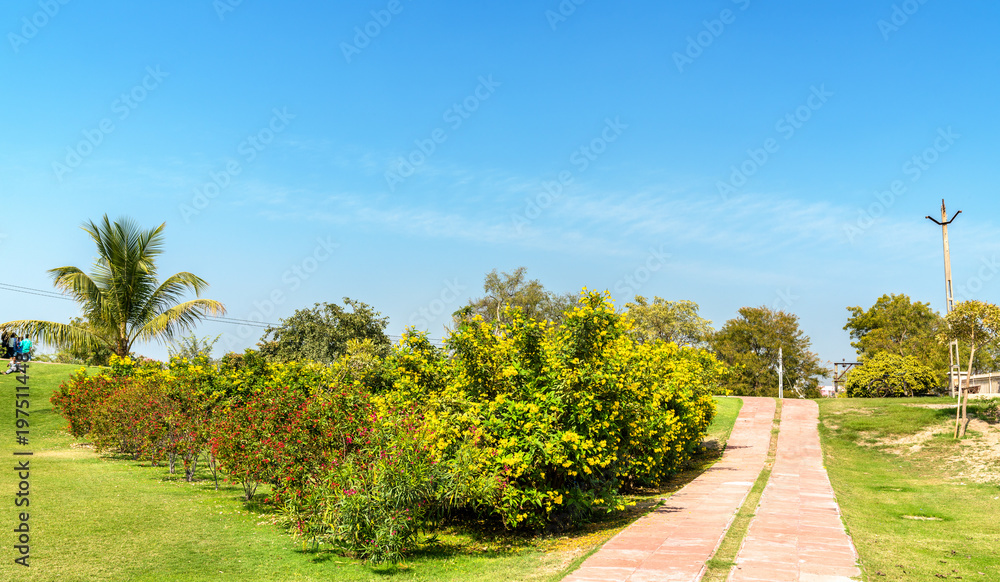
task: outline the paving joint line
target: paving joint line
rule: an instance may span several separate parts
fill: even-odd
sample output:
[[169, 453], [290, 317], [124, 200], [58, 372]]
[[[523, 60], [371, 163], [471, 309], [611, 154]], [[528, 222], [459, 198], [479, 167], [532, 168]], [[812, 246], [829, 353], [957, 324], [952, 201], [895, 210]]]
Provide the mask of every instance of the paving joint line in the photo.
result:
[[846, 582], [861, 579], [862, 574], [856, 549], [849, 534], [824, 465], [823, 451], [818, 432], [819, 411], [815, 401], [789, 400], [782, 408], [782, 427], [779, 432], [778, 445], [772, 468], [772, 476], [762, 494], [727, 581], [779, 581]]
[[743, 405], [721, 459], [693, 481], [669, 497], [665, 504], [637, 520], [609, 540], [564, 579], [568, 582], [651, 582], [655, 580], [693, 582], [700, 578], [709, 559], [716, 551], [765, 466], [774, 436], [777, 402], [774, 398], [756, 397], [742, 397]]
[[[735, 560], [741, 549], [747, 533], [771, 474], [776, 456], [782, 404], [780, 399], [776, 399], [775, 412], [772, 422], [771, 435], [764, 464], [753, 485], [748, 491], [739, 508], [727, 525], [725, 535], [721, 538], [712, 555], [706, 563], [697, 579], [698, 582], [722, 582], [728, 579], [735, 564]], [[736, 547], [719, 556], [720, 550], [724, 547], [738, 543]], [[726, 566], [709, 566], [716, 559], [725, 560]], [[733, 525], [738, 521], [742, 521], [734, 530]], [[753, 512], [749, 511], [749, 506], [753, 506]]]

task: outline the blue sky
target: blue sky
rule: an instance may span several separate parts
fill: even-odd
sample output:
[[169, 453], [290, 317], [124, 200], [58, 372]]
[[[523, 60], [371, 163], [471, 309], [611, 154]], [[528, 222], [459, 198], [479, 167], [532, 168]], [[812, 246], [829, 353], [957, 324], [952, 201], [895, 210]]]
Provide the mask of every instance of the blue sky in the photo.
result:
[[[524, 266], [550, 290], [609, 289], [619, 304], [639, 295], [695, 300], [718, 328], [742, 306], [765, 305], [795, 313], [822, 361], [854, 358], [844, 326], [849, 305], [869, 306], [883, 293], [902, 293], [944, 311], [941, 230], [923, 217], [939, 214], [941, 199], [963, 213], [949, 230], [957, 295], [996, 302], [1000, 281], [998, 212], [998, 4], [962, 1], [764, 3], [752, 0], [671, 3], [586, 1], [443, 3], [391, 1], [265, 3], [255, 0], [160, 2], [5, 1], [0, 25], [0, 194], [6, 203], [0, 243], [8, 252], [2, 283], [51, 291], [50, 268], [69, 264], [89, 269], [95, 248], [79, 226], [86, 220], [127, 215], [147, 226], [167, 223], [161, 274], [190, 270], [212, 284], [207, 296], [225, 302], [230, 318], [272, 322], [319, 301], [362, 300], [389, 317], [391, 335], [414, 323], [440, 338], [450, 313], [481, 292], [484, 273]], [[0, 318], [66, 320], [77, 312], [70, 301], [3, 290]], [[198, 335], [224, 334], [217, 348], [238, 350], [256, 343], [262, 330], [211, 321], [198, 327]], [[167, 350], [152, 344], [138, 351], [161, 358]]]

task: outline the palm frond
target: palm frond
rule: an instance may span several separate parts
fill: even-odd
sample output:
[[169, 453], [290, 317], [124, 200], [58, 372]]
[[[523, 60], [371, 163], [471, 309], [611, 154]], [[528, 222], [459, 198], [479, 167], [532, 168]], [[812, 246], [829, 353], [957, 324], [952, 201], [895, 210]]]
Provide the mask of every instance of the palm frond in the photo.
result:
[[147, 297], [143, 297], [144, 302], [137, 313], [138, 319], [145, 322], [150, 320], [178, 303], [189, 290], [194, 292], [196, 296], [209, 286], [206, 281], [188, 272], [181, 272], [173, 275], [162, 283]]
[[23, 337], [36, 338], [43, 342], [60, 347], [65, 347], [71, 345], [89, 348], [101, 346], [115, 348], [108, 340], [86, 329], [69, 324], [36, 320], [17, 320], [0, 324], [0, 332], [10, 332]]
[[102, 310], [103, 298], [102, 290], [91, 277], [76, 267], [67, 266], [48, 270], [54, 279], [54, 286], [64, 293], [69, 295], [83, 306], [85, 312], [89, 313]]
[[223, 303], [214, 300], [204, 299], [195, 299], [174, 306], [153, 318], [135, 332], [135, 336], [129, 339], [129, 344], [136, 339], [147, 340], [168, 341], [172, 339], [176, 333], [187, 330], [208, 315], [221, 315], [226, 312]]

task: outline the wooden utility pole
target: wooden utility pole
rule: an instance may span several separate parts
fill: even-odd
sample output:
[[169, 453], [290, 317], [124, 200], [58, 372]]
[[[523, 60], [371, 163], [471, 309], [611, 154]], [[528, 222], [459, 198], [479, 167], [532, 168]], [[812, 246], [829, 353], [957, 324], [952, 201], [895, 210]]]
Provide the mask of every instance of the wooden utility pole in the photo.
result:
[[[929, 216], [925, 217], [942, 227], [946, 289], [946, 314], [951, 312], [954, 308], [954, 302], [952, 278], [950, 260], [950, 252], [947, 227], [962, 211], [957, 211], [949, 221], [947, 216], [944, 198], [942, 199], [941, 212], [941, 222]], [[957, 339], [949, 343], [949, 392], [957, 395], [955, 438], [959, 438], [959, 430], [960, 418], [965, 419], [962, 399], [963, 395], [961, 386], [958, 345]], [[971, 384], [971, 377], [967, 377], [966, 385]], [[965, 394], [966, 400], [969, 395]]]
[[[950, 258], [950, 252], [948, 236], [948, 227], [962, 211], [957, 211], [949, 221], [947, 216], [944, 198], [942, 199], [941, 212], [941, 222], [929, 216], [925, 217], [942, 227], [946, 292], [946, 315], [954, 309], [954, 300]], [[954, 340], [949, 345], [949, 392], [954, 395], [957, 387], [959, 397], [961, 396], [959, 355], [958, 350], [958, 342]]]

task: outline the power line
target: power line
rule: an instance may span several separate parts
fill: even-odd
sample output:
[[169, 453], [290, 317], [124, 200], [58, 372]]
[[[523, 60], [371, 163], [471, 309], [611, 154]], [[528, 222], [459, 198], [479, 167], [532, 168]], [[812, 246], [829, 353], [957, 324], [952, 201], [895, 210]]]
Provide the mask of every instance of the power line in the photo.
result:
[[[14, 292], [34, 295], [44, 297], [72, 301], [76, 300], [61, 293], [60, 293], [5, 283], [0, 283], [0, 290], [4, 290]], [[224, 317], [225, 316], [207, 316], [222, 322], [237, 325], [249, 325], [261, 327], [277, 326], [278, 324], [266, 322]]]
[[66, 300], [73, 301], [73, 298], [64, 295], [60, 293], [30, 288], [4, 283], [0, 283], [0, 289], [16, 292]]
[[[61, 293], [26, 287], [0, 282], [0, 290], [4, 290], [14, 292], [28, 294], [50, 298], [75, 301], [72, 297], [69, 297]], [[227, 323], [233, 325], [245, 325], [263, 328], [274, 327], [281, 327], [281, 323], [276, 323], [220, 316], [212, 316], [210, 315], [206, 317], [222, 323]], [[428, 337], [428, 340], [439, 345], [443, 344], [444, 339]], [[403, 336], [386, 334], [388, 337], [394, 340], [401, 340]]]
[[206, 317], [225, 323], [229, 323], [237, 325], [248, 325], [266, 328], [267, 327], [276, 327], [280, 325], [275, 323], [249, 320], [219, 316], [214, 316], [210, 315]]

